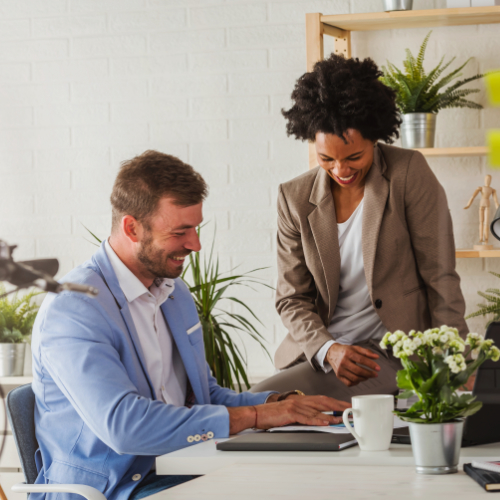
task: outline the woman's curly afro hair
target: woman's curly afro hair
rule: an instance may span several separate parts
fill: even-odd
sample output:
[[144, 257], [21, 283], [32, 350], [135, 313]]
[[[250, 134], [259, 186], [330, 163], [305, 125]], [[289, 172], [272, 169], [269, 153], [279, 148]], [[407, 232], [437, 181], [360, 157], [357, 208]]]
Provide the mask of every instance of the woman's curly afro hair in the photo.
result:
[[288, 110], [281, 110], [287, 121], [287, 134], [302, 140], [314, 141], [317, 132], [334, 134], [344, 139], [344, 133], [350, 128], [358, 130], [365, 139], [375, 141], [379, 140], [391, 144], [399, 135], [398, 131], [401, 121], [395, 101], [396, 93], [380, 81], [379, 77], [383, 75], [373, 60], [367, 58], [361, 61], [357, 58], [347, 59], [339, 55], [331, 55], [328, 59], [316, 63], [312, 72], [306, 73], [299, 78], [292, 93], [293, 106]]

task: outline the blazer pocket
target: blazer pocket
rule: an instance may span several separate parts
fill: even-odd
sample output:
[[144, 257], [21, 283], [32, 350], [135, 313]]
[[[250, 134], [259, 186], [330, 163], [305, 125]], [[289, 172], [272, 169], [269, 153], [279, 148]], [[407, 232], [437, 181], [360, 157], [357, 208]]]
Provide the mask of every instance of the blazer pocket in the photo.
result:
[[105, 491], [108, 481], [108, 476], [88, 469], [54, 460], [48, 469], [44, 472], [44, 476], [50, 483], [67, 484], [82, 484], [94, 487], [102, 493]]
[[189, 329], [187, 330], [187, 334], [190, 341], [192, 345], [196, 344], [201, 341], [203, 340], [203, 335], [201, 322], [198, 322], [198, 323]]
[[187, 335], [190, 335], [198, 329], [201, 328], [201, 322], [199, 322], [192, 327], [187, 330]]
[[403, 293], [404, 298], [405, 297], [414, 293], [420, 290], [425, 289], [425, 284], [422, 284], [416, 287], [413, 287], [413, 288]]

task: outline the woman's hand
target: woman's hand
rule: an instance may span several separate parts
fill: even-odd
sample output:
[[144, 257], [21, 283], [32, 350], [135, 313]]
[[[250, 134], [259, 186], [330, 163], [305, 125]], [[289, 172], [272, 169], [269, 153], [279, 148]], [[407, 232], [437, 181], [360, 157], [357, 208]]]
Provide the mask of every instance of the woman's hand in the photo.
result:
[[298, 397], [291, 397], [279, 402], [269, 403], [255, 406], [228, 408], [230, 423], [230, 435], [235, 434], [245, 429], [252, 427], [263, 429], [297, 423], [306, 425], [321, 426], [340, 423], [342, 418], [324, 414], [323, 411], [343, 411], [352, 405], [326, 396], [300, 396]]
[[378, 359], [379, 355], [368, 349], [357, 346], [352, 346], [335, 343], [329, 349], [326, 356], [326, 359], [332, 367], [338, 379], [342, 381], [348, 387], [356, 385], [372, 377], [377, 377], [380, 369], [379, 365], [372, 360]]

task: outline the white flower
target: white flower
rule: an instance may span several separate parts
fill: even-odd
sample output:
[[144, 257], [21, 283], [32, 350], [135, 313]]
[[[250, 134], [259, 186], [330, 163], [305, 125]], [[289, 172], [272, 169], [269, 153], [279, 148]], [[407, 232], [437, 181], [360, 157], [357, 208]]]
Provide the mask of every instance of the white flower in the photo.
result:
[[449, 367], [453, 374], [454, 373], [458, 373], [466, 369], [467, 367], [465, 360], [462, 354], [454, 354], [447, 356], [444, 360], [444, 361]]
[[489, 355], [492, 360], [492, 361], [497, 362], [500, 358], [500, 350], [498, 347], [494, 346], [493, 346], [490, 348]]
[[440, 335], [439, 340], [441, 344], [446, 344], [450, 339], [451, 341], [451, 337], [445, 332]]
[[465, 342], [466, 345], [470, 345], [471, 349], [480, 348], [484, 342], [484, 338], [481, 334], [470, 332], [472, 333], [468, 333]]
[[465, 342], [460, 338], [455, 338], [449, 343], [448, 348], [451, 349], [456, 352], [464, 352], [465, 348]]
[[476, 360], [478, 358], [480, 350], [479, 346], [478, 348], [473, 349], [471, 352], [471, 356], [473, 360]]

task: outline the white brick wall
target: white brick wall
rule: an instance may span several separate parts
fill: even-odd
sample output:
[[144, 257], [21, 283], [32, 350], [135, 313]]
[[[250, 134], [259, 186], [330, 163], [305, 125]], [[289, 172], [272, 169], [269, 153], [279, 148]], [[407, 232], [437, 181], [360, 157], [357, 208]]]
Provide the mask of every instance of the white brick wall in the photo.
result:
[[[19, 245], [18, 258], [55, 256], [60, 259], [63, 273], [90, 256], [95, 249], [83, 225], [105, 238], [110, 226], [109, 192], [119, 163], [151, 147], [180, 157], [198, 169], [212, 186], [204, 219], [217, 222], [216, 247], [224, 269], [239, 265], [242, 271], [267, 266], [271, 268], [261, 273], [272, 286], [276, 282], [275, 245], [276, 218], [275, 203], [278, 184], [307, 170], [307, 146], [287, 137], [280, 109], [288, 105], [293, 84], [305, 69], [304, 13], [318, 11], [328, 14], [383, 10], [379, 0], [0, 0], [0, 236]], [[472, 186], [479, 185], [488, 169], [483, 158], [433, 160], [429, 162], [448, 193], [458, 247], [471, 247], [477, 236], [477, 207], [463, 211]], [[427, 65], [436, 64], [442, 56], [474, 57], [464, 73], [468, 74], [499, 66], [500, 25], [434, 29], [428, 50]], [[483, 145], [485, 128], [500, 126], [500, 110], [486, 109], [482, 111], [452, 110], [442, 112], [438, 118], [437, 145]], [[417, 49], [428, 29], [353, 33], [353, 55], [372, 58], [381, 65], [388, 59], [400, 65], [406, 47]], [[500, 269], [499, 259], [460, 260], [458, 266], [470, 312], [478, 301], [476, 290], [500, 284], [486, 272]], [[256, 310], [266, 325], [263, 332], [272, 354], [285, 332], [274, 310], [272, 291], [241, 289], [236, 294]], [[273, 373], [272, 365], [255, 345], [247, 343], [251, 376], [258, 377]], [[415, 9], [445, 7], [445, 0], [415, 0]], [[205, 247], [211, 242], [213, 225], [204, 231]], [[500, 190], [500, 174], [495, 172], [493, 186]], [[481, 330], [485, 322], [476, 320], [470, 325]], [[476, 98], [487, 106], [484, 90]], [[332, 39], [325, 39], [326, 49], [332, 50]]]

